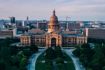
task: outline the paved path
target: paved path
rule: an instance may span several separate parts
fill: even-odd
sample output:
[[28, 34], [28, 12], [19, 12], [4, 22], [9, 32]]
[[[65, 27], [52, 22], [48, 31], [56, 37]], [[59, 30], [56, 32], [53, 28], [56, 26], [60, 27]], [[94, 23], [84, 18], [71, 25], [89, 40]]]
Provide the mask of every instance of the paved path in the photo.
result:
[[[73, 49], [64, 49], [64, 50], [71, 58], [72, 59], [76, 70], [85, 70], [85, 69], [81, 64], [79, 61], [79, 59], [72, 54]], [[27, 70], [35, 70], [35, 64], [37, 59], [40, 54], [44, 52], [45, 49], [39, 49], [39, 52], [32, 55], [29, 60], [29, 65], [27, 66]]]
[[27, 70], [35, 70], [35, 64], [37, 59], [40, 54], [44, 52], [45, 49], [39, 49], [39, 52], [34, 54], [30, 57], [28, 67], [27, 65]]
[[65, 49], [65, 51], [71, 58], [72, 59], [76, 70], [85, 70], [85, 69], [81, 64], [79, 61], [79, 59], [72, 54], [73, 49]]

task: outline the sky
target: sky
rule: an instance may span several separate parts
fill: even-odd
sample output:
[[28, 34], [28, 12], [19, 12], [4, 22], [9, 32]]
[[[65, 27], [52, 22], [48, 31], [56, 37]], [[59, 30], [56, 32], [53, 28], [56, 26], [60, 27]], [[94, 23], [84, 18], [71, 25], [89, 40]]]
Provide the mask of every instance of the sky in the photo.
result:
[[16, 17], [16, 19], [23, 19], [25, 20], [28, 15], [29, 17], [29, 19], [34, 19], [32, 20], [41, 19], [49, 20], [51, 15], [52, 15], [52, 12], [55, 8], [56, 12], [56, 16], [57, 15], [59, 20], [66, 20], [66, 17], [69, 17], [68, 20], [80, 20], [78, 21], [86, 20], [101, 21], [105, 21], [105, 0], [0, 0], [0, 19], [3, 19], [8, 18], [12, 16]]

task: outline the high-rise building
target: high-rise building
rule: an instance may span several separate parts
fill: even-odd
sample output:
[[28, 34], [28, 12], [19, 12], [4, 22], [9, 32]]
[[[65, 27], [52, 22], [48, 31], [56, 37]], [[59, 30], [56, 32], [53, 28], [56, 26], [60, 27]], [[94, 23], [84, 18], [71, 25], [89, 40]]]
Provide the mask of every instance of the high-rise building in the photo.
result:
[[13, 24], [16, 22], [15, 19], [15, 17], [10, 17], [10, 23]]

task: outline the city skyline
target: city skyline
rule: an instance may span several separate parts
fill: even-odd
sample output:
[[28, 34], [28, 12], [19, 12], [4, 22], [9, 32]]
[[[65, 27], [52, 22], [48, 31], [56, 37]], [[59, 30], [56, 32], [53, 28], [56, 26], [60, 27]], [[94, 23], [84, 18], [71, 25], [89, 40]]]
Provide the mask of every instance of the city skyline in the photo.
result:
[[12, 16], [16, 17], [18, 19], [26, 19], [26, 18], [28, 15], [30, 19], [44, 19], [49, 20], [49, 16], [52, 14], [50, 13], [54, 8], [56, 11], [57, 15], [59, 18], [59, 20], [65, 20], [66, 18], [66, 16], [72, 17], [68, 20], [87, 20], [104, 21], [105, 16], [104, 11], [105, 13], [104, 7], [105, 9], [105, 0], [93, 0], [89, 1], [85, 0], [52, 0], [54, 1], [50, 0], [42, 0], [44, 1], [40, 0], [0, 0], [0, 19], [4, 19]]

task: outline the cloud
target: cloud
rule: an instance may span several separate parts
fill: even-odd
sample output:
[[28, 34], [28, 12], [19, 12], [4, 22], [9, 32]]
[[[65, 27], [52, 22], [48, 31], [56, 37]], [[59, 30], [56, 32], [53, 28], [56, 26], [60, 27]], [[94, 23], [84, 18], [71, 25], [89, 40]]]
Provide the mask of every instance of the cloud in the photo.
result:
[[57, 12], [58, 17], [59, 15], [59, 19], [60, 19], [64, 18], [63, 19], [67, 16], [71, 16], [72, 20], [105, 20], [104, 17], [105, 19], [105, 13], [104, 15], [105, 9], [104, 11], [105, 5], [105, 0], [89, 0], [91, 1], [85, 0], [0, 0], [0, 17], [3, 18], [7, 18], [9, 16], [14, 16], [18, 18], [23, 19], [27, 16], [29, 16], [33, 18], [38, 18], [43, 19], [41, 18], [49, 19], [50, 15], [52, 14], [52, 10], [55, 8]]

